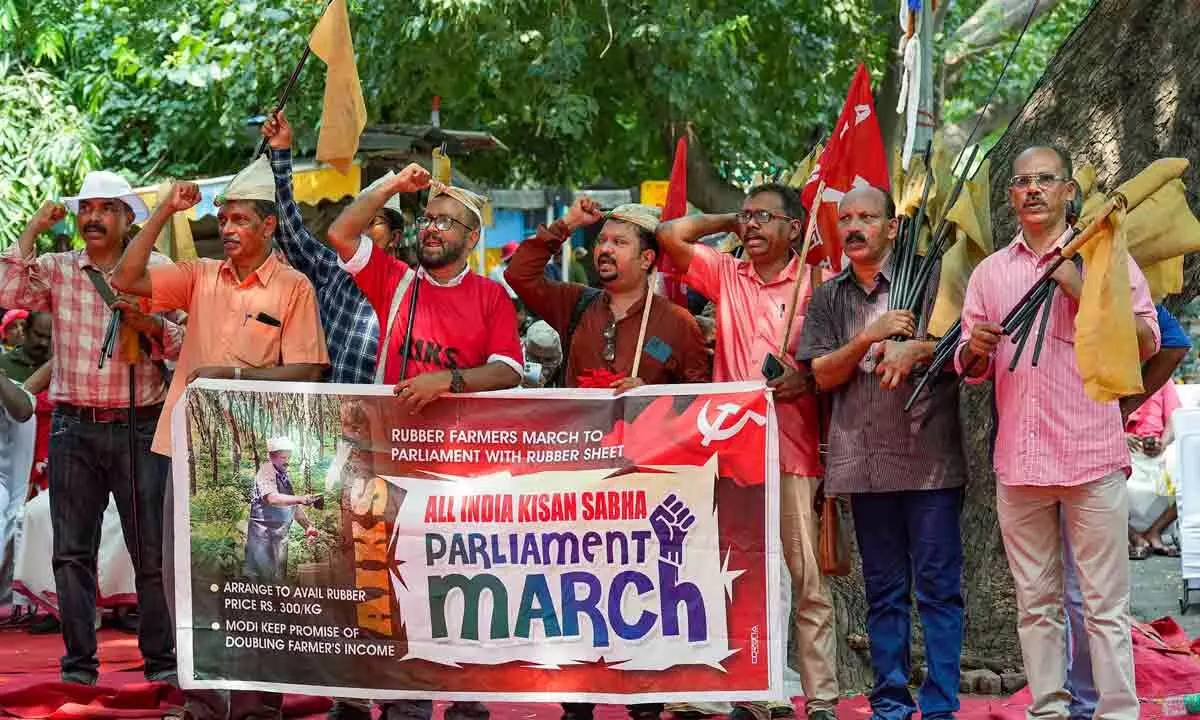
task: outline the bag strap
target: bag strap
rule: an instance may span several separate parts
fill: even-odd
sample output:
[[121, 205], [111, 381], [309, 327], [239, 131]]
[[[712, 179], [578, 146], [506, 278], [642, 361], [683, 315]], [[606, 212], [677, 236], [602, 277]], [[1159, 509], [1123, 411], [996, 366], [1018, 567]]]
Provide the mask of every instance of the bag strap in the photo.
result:
[[602, 292], [598, 288], [584, 287], [583, 291], [573, 307], [571, 316], [565, 333], [560, 339], [563, 350], [563, 356], [560, 365], [551, 381], [553, 387], [562, 387], [561, 382], [566, 371], [569, 359], [571, 342], [574, 333], [584, 313]]
[[390, 342], [397, 314], [409, 287], [416, 276], [416, 272], [407, 268], [405, 273], [401, 279], [392, 298], [385, 330], [382, 340], [381, 349], [374, 380], [376, 384], [382, 384], [384, 380]]
[[[89, 266], [83, 268], [86, 275], [111, 311], [111, 306], [120, 298], [110, 286], [100, 271], [93, 266]], [[149, 358], [152, 354], [152, 346], [148, 338], [138, 331], [139, 347]], [[165, 381], [170, 384], [169, 373], [163, 360], [159, 359], [153, 361], [163, 375]]]

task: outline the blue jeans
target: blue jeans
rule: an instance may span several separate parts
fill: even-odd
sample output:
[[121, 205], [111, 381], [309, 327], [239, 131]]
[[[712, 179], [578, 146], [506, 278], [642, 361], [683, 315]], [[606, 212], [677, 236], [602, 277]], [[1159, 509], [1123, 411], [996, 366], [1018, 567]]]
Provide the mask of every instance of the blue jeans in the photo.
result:
[[1092, 720], [1099, 697], [1094, 685], [1091, 658], [1084, 616], [1083, 599], [1067, 535], [1064, 531], [1062, 540], [1063, 546], [1064, 598], [1067, 640], [1067, 678], [1066, 689], [1071, 694], [1070, 711], [1070, 720]]
[[96, 423], [54, 413], [49, 448], [49, 497], [53, 534], [53, 567], [65, 649], [61, 662], [62, 672], [77, 680], [95, 681], [98, 671], [97, 642], [94, 624], [97, 592], [97, 564], [102, 518], [112, 492], [118, 509], [125, 541], [133, 563], [139, 610], [138, 642], [148, 677], [175, 670], [174, 636], [164, 592], [162, 569], [162, 508], [167, 475], [166, 463], [149, 449], [157, 424], [152, 418], [135, 422], [138, 450], [135, 482], [131, 483], [128, 425], [124, 423]]
[[963, 556], [959, 522], [963, 493], [961, 488], [942, 490], [855, 494], [850, 496], [856, 535], [862, 558], [868, 608], [867, 623], [875, 682], [870, 698], [874, 718], [885, 720], [905, 720], [918, 710], [907, 687], [911, 668], [911, 593], [915, 592], [923, 629], [928, 674], [918, 693], [919, 704], [923, 719], [950, 718], [959, 708], [958, 696], [964, 619], [964, 604], [961, 592]]

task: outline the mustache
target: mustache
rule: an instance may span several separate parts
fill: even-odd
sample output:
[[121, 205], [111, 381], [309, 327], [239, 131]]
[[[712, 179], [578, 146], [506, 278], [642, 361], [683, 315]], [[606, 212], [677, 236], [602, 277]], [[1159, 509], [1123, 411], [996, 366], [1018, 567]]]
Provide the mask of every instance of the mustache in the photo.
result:
[[102, 225], [98, 223], [88, 223], [82, 226], [82, 231], [87, 232], [91, 231], [102, 232], [100, 233], [106, 232], [106, 228]]
[[596, 262], [607, 261], [611, 262], [615, 264], [615, 259], [612, 255], [607, 253], [603, 253], [596, 257]]
[[852, 231], [846, 235], [845, 241], [847, 243], [853, 240], [865, 243], [867, 240], [864, 234], [860, 231]]

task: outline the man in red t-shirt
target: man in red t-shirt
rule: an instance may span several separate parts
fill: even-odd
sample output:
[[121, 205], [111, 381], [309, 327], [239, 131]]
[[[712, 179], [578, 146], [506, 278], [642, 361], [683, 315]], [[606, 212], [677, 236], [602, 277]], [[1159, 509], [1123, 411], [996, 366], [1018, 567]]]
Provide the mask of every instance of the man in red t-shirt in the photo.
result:
[[[401, 172], [360, 195], [329, 228], [327, 235], [343, 269], [350, 273], [377, 314], [381, 333], [375, 383], [395, 384], [395, 392], [415, 414], [443, 394], [497, 390], [518, 386], [523, 373], [523, 357], [515, 308], [501, 284], [472, 272], [466, 260], [480, 239], [484, 198], [461, 188], [433, 183], [424, 215], [418, 218], [418, 268], [413, 268], [376, 247], [363, 233], [388, 200], [397, 193], [418, 191], [431, 185], [428, 171], [412, 163]], [[433, 712], [429, 700], [402, 700], [383, 710], [383, 717], [429, 718]], [[446, 710], [446, 720], [486, 720], [489, 711], [479, 702], [453, 702]], [[362, 717], [363, 705], [340, 699], [336, 717]]]
[[[361, 195], [329, 228], [328, 239], [340, 257], [340, 265], [352, 275], [380, 318], [381, 341], [376, 381], [396, 385], [396, 391], [415, 413], [444, 393], [478, 392], [515, 387], [521, 379], [523, 363], [515, 310], [503, 286], [470, 270], [466, 259], [479, 241], [484, 198], [461, 188], [434, 183], [424, 216], [417, 218], [419, 267], [413, 268], [377, 248], [362, 234], [387, 199], [400, 192], [415, 192], [431, 185], [428, 171], [413, 163], [390, 180]], [[403, 356], [407, 338], [407, 359]]]

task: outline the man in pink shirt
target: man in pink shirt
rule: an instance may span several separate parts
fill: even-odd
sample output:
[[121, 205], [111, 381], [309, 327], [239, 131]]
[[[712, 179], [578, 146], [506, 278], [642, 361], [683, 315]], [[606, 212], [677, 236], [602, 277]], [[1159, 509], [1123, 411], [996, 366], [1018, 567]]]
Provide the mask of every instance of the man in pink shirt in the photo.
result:
[[[838, 691], [834, 663], [836, 655], [832, 610], [819, 568], [817, 519], [812, 505], [823, 474], [818, 456], [818, 413], [811, 374], [794, 361], [811, 291], [809, 271], [792, 247], [804, 232], [804, 210], [794, 189], [780, 184], [766, 184], [750, 189], [740, 212], [717, 215], [692, 215], [661, 224], [657, 231], [658, 244], [683, 276], [684, 284], [716, 303], [717, 331], [713, 381], [763, 380], [763, 363], [769, 354], [785, 364], [782, 374], [767, 384], [773, 388], [779, 430], [781, 530], [784, 555], [791, 575], [798, 665], [807, 699], [806, 711], [812, 720], [833, 720]], [[739, 260], [696, 241], [703, 236], [735, 231], [742, 241], [746, 256]], [[800, 282], [798, 300], [792, 308], [793, 288]], [[790, 315], [792, 320], [785, 348], [783, 340]], [[749, 712], [737, 707], [735, 715]]]
[[[1027, 352], [1013, 371], [1008, 370], [1017, 346], [1004, 337], [1000, 322], [1039, 277], [1073, 233], [1066, 220], [1068, 204], [1075, 192], [1069, 157], [1057, 148], [1034, 146], [1016, 156], [1008, 194], [1022, 230], [1012, 243], [985, 259], [970, 277], [962, 312], [962, 341], [956, 359], [957, 367], [970, 383], [994, 378], [997, 421], [994, 466], [997, 477], [997, 512], [1018, 600], [1018, 632], [1031, 693], [1030, 718], [1067, 718], [1070, 695], [1066, 690], [1066, 654], [1063, 616], [1062, 536], [1070, 542], [1082, 588], [1095, 685], [1099, 698], [1095, 718], [1133, 720], [1138, 717], [1128, 612], [1129, 578], [1126, 532], [1128, 504], [1124, 485], [1130, 466], [1118, 402], [1098, 403], [1087, 397], [1075, 360], [1074, 323], [1082, 286], [1082, 275], [1073, 262], [1063, 262], [1053, 276], [1057, 283], [1045, 343], [1037, 368]], [[1157, 318], [1144, 277], [1131, 258], [1128, 263], [1140, 354], [1143, 360], [1154, 354], [1159, 344]]]

